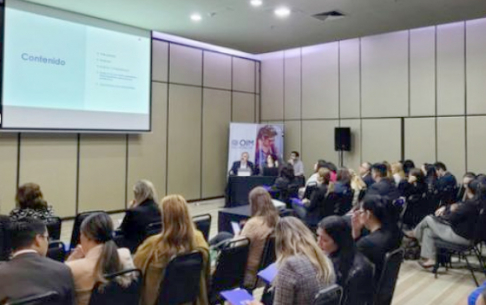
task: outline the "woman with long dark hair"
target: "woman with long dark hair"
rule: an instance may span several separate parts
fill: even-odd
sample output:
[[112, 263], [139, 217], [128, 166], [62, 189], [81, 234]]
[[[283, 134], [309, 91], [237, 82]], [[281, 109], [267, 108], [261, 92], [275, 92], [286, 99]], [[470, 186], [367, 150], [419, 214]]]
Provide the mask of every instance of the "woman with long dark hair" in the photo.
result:
[[[81, 227], [80, 245], [73, 252], [66, 263], [71, 269], [75, 284], [78, 305], [85, 305], [89, 304], [92, 289], [97, 282], [103, 283], [107, 281], [104, 276], [124, 270], [135, 268], [129, 250], [125, 248], [118, 249], [113, 239], [113, 224], [109, 215], [105, 213], [96, 213], [88, 217], [82, 222]], [[123, 285], [128, 286], [133, 279], [133, 275], [128, 275], [123, 277], [117, 277], [117, 280]]]
[[318, 243], [322, 250], [330, 257], [333, 262], [338, 284], [344, 289], [342, 305], [371, 305], [373, 302], [373, 266], [357, 249], [353, 239], [350, 225], [345, 219], [339, 216], [328, 216], [319, 223], [317, 232], [318, 238]]

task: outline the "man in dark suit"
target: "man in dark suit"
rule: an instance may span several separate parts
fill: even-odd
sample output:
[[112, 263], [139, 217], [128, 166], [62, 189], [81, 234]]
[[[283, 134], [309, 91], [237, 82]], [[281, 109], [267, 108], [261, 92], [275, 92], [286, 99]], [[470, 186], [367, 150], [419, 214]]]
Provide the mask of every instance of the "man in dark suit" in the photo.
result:
[[436, 162], [434, 165], [436, 171], [439, 178], [437, 184], [437, 188], [441, 200], [441, 204], [445, 204], [449, 205], [455, 202], [457, 191], [457, 181], [454, 175], [447, 171], [447, 168], [445, 164], [441, 162]]
[[400, 195], [398, 190], [393, 181], [387, 178], [387, 168], [385, 164], [377, 163], [373, 165], [371, 170], [373, 179], [374, 179], [375, 183], [371, 185], [366, 194], [369, 195], [379, 195], [383, 197], [386, 197], [393, 202], [394, 200], [398, 199]]
[[72, 275], [69, 268], [65, 265], [45, 257], [48, 249], [48, 232], [44, 223], [39, 220], [28, 218], [22, 220], [11, 224], [11, 243], [13, 252], [13, 256], [12, 260], [0, 265], [0, 303], [6, 299], [11, 300], [40, 295], [50, 292], [55, 292], [58, 294], [56, 298], [48, 302], [48, 304], [55, 305], [70, 305], [75, 303], [75, 289]]
[[230, 171], [230, 175], [238, 175], [238, 171], [241, 169], [246, 170], [250, 170], [252, 175], [256, 174], [254, 165], [253, 163], [249, 161], [249, 156], [248, 152], [243, 152], [240, 161], [238, 161], [234, 162]]
[[375, 182], [372, 177], [371, 170], [372, 165], [368, 162], [364, 162], [364, 163], [360, 165], [359, 172], [361, 177], [365, 183], [368, 189], [372, 186], [371, 185], [375, 183]]

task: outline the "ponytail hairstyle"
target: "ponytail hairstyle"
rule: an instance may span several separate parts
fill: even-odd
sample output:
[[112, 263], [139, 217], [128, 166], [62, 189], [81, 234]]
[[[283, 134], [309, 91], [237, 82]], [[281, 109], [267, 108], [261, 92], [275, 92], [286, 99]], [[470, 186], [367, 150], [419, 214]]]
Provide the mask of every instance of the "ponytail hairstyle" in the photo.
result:
[[104, 276], [124, 270], [120, 260], [115, 242], [113, 240], [113, 223], [109, 215], [103, 212], [101, 212], [89, 216], [82, 222], [80, 231], [83, 235], [90, 240], [98, 244], [102, 245], [102, 249], [101, 254], [97, 262], [93, 273], [96, 280], [102, 283], [106, 283], [107, 281]]

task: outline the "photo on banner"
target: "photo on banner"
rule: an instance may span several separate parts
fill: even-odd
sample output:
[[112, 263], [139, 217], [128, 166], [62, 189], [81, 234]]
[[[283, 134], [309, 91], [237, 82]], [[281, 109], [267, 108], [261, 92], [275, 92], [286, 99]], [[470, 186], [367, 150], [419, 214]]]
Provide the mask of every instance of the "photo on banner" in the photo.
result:
[[242, 154], [246, 152], [249, 156], [249, 161], [254, 164], [256, 168], [263, 168], [266, 159], [270, 154], [282, 164], [283, 159], [284, 139], [284, 128], [283, 124], [257, 124], [235, 123], [231, 123], [230, 126], [229, 152], [228, 161], [228, 172], [229, 172], [234, 162], [240, 161]]

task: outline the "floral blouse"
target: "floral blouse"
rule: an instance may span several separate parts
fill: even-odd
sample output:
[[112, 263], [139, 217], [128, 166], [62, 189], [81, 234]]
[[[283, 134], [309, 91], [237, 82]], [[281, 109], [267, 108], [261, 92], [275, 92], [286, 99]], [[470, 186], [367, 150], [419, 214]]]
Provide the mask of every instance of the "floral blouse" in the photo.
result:
[[38, 210], [28, 208], [26, 209], [15, 208], [15, 209], [11, 211], [10, 216], [11, 221], [17, 221], [27, 217], [36, 219], [43, 220], [43, 221], [50, 217], [54, 216], [54, 212], [52, 206], [47, 206], [49, 207], [45, 210], [37, 209]]

